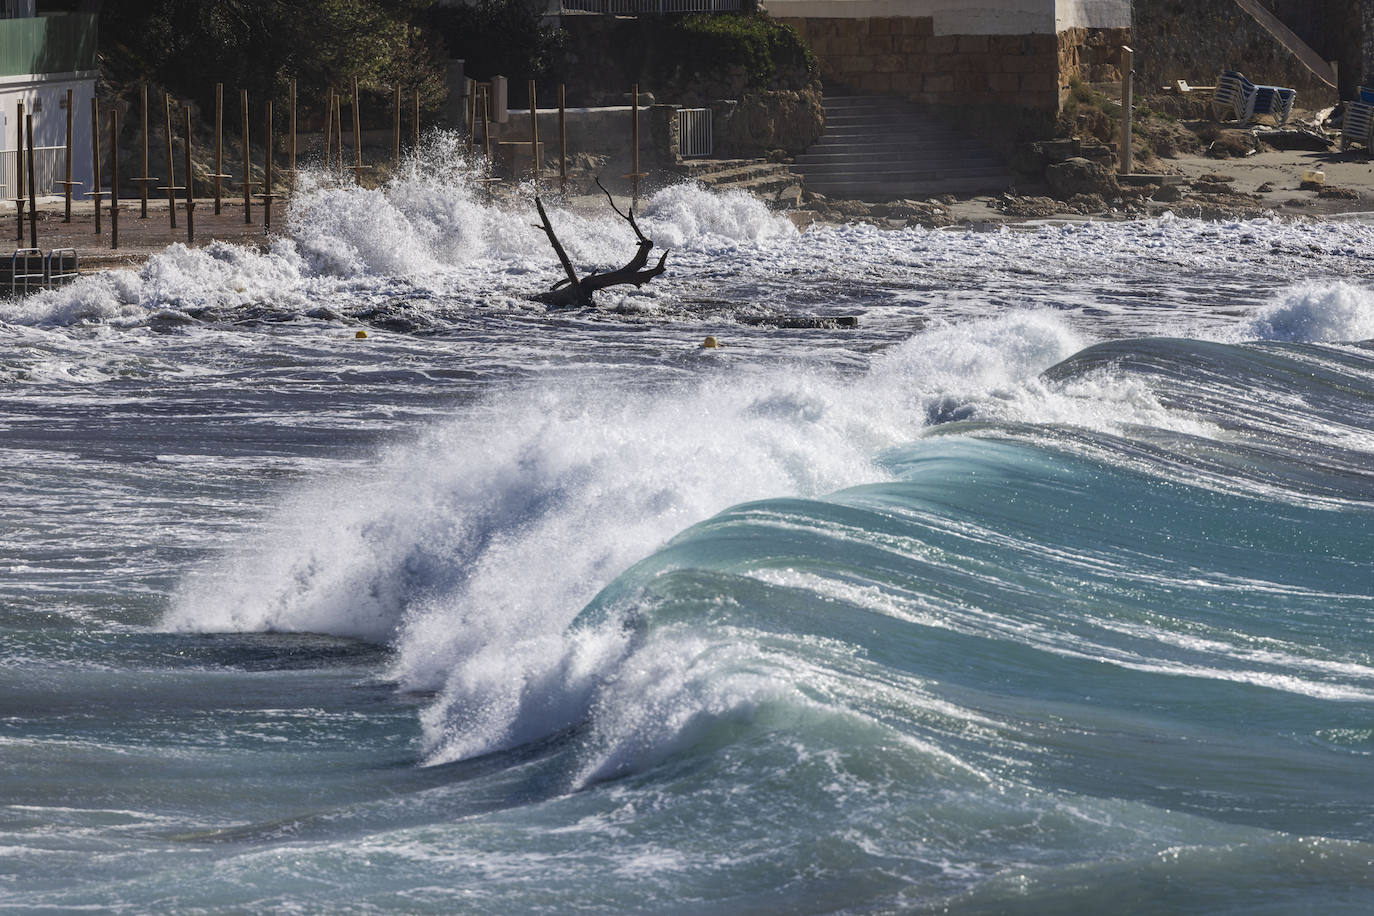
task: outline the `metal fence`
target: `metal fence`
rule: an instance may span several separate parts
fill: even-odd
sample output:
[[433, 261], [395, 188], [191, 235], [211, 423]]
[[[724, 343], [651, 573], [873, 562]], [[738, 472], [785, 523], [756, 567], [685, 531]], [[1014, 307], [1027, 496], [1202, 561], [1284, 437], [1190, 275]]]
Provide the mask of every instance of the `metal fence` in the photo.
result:
[[707, 108], [677, 109], [680, 155], [685, 158], [708, 157], [712, 154], [712, 110]]
[[[62, 188], [55, 183], [65, 177], [66, 150], [64, 146], [35, 147], [35, 196], [42, 197], [62, 193]], [[19, 150], [0, 150], [0, 197], [11, 198], [15, 196]], [[27, 197], [27, 164], [25, 164], [25, 192]], [[81, 196], [82, 192], [76, 189], [74, 196]]]
[[743, 8], [742, 0], [562, 0], [563, 9], [608, 14], [630, 15], [644, 13], [660, 13], [737, 12]]

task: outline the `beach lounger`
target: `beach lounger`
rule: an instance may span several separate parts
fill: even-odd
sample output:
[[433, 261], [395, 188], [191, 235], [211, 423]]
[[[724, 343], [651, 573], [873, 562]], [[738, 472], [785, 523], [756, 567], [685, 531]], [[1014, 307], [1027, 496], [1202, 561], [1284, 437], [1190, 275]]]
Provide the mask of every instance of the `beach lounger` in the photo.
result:
[[1345, 110], [1342, 126], [1340, 140], [1342, 150], [1346, 149], [1353, 143], [1363, 144], [1367, 150], [1374, 150], [1374, 90], [1360, 86], [1358, 100], [1349, 100], [1345, 102]]
[[1244, 116], [1255, 86], [1238, 71], [1225, 70], [1219, 74], [1212, 100], [1212, 109], [1214, 118], [1219, 121], [1229, 117], [1240, 122]]
[[1269, 117], [1277, 126], [1283, 126], [1290, 116], [1296, 93], [1295, 89], [1254, 84], [1238, 71], [1221, 71], [1212, 101], [1213, 116], [1219, 121], [1231, 116], [1242, 127], [1261, 117]]
[[1247, 124], [1261, 117], [1270, 117], [1274, 124], [1281, 127], [1285, 125], [1291, 113], [1296, 93], [1294, 89], [1274, 86], [1256, 85], [1248, 100], [1243, 124]]

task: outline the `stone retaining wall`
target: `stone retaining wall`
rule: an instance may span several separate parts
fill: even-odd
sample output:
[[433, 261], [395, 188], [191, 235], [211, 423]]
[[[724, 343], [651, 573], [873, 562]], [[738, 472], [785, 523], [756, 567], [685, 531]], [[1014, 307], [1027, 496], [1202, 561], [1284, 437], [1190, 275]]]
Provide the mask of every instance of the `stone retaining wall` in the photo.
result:
[[1221, 69], [1237, 69], [1255, 83], [1295, 87], [1298, 108], [1315, 109], [1334, 104], [1338, 95], [1233, 0], [1165, 0], [1161, 2], [1137, 3], [1134, 10], [1135, 64], [1138, 90], [1148, 93], [1183, 79], [1198, 85], [1212, 85]]

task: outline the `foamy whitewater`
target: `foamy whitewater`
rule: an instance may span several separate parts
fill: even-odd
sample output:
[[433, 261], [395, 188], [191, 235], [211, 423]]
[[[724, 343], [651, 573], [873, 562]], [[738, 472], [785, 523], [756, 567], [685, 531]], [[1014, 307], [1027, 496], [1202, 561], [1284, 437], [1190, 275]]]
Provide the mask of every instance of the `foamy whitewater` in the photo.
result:
[[[380, 191], [309, 178], [291, 204], [290, 235], [259, 248], [171, 246], [138, 270], [89, 274], [73, 287], [0, 304], [0, 453], [5, 469], [0, 514], [0, 910], [147, 912], [662, 913], [1368, 913], [1374, 890], [1374, 229], [1368, 222], [1140, 222], [1042, 225], [990, 231], [815, 227], [804, 233], [748, 196], [673, 186], [642, 201], [640, 225], [668, 254], [668, 272], [644, 287], [605, 290], [595, 310], [550, 310], [528, 299], [561, 273], [526, 197], [495, 205], [441, 136]], [[610, 210], [551, 204], [552, 220], [580, 269], [618, 267], [634, 250], [631, 229]], [[768, 318], [851, 316], [855, 329], [780, 328]]]

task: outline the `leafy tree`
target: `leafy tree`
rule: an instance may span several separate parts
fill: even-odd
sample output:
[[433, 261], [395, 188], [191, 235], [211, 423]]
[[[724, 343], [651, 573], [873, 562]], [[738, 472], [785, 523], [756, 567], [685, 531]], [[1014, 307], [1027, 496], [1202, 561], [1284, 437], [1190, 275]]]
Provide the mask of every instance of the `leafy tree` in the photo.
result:
[[433, 0], [130, 0], [105, 0], [101, 15], [102, 44], [108, 66], [127, 79], [149, 77], [206, 106], [212, 104], [215, 82], [223, 82], [228, 90], [247, 89], [252, 97], [283, 96], [289, 79], [296, 78], [302, 106], [316, 105], [330, 86], [345, 90], [356, 76], [362, 88], [381, 92], [399, 84], [407, 93], [419, 89], [425, 106], [432, 108], [443, 98], [442, 74], [432, 39], [412, 22]]

